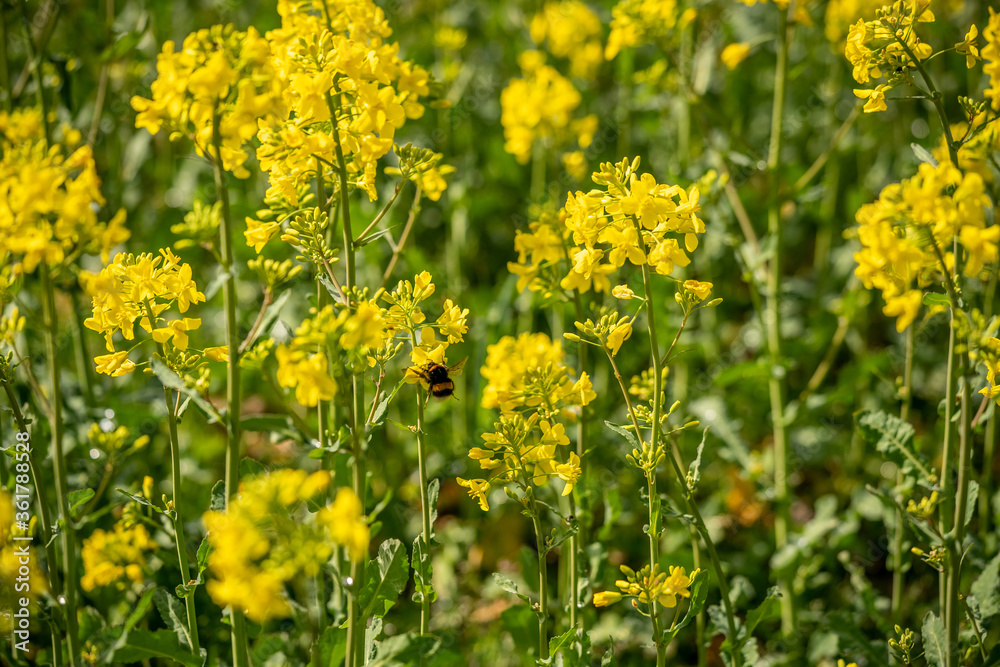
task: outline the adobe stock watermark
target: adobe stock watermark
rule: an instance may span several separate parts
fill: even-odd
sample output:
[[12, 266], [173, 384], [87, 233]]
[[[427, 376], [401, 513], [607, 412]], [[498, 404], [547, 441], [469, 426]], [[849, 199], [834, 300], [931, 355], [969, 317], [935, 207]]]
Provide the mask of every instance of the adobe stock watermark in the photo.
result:
[[18, 431], [16, 435], [15, 452], [15, 484], [14, 495], [15, 519], [12, 537], [14, 544], [13, 551], [18, 567], [14, 583], [14, 598], [12, 632], [15, 640], [14, 645], [15, 649], [26, 653], [29, 649], [30, 635], [30, 610], [31, 562], [32, 554], [30, 548], [32, 538], [29, 533], [30, 520], [30, 505], [33, 488], [29, 458], [31, 454], [30, 435], [25, 431]]

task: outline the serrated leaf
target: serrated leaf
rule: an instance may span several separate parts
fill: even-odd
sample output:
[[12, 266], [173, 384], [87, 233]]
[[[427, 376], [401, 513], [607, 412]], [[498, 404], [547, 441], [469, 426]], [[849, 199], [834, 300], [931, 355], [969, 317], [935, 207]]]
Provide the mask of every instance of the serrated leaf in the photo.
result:
[[931, 475], [913, 449], [914, 428], [911, 424], [883, 411], [863, 410], [855, 414], [859, 430], [866, 441], [875, 445], [877, 450], [904, 468], [916, 469], [927, 480]]
[[525, 602], [530, 604], [530, 600], [528, 596], [519, 592], [517, 585], [510, 579], [501, 573], [495, 572], [493, 575], [493, 579], [498, 586], [505, 591], [512, 594], [521, 599]]
[[426, 595], [432, 603], [437, 599], [436, 592], [433, 587], [433, 571], [431, 559], [424, 546], [422, 536], [418, 536], [413, 544], [412, 566], [414, 574], [414, 592], [412, 598], [414, 602], [422, 602]]
[[429, 635], [420, 635], [414, 631], [389, 637], [378, 644], [375, 659], [368, 663], [367, 667], [410, 667], [414, 665], [427, 664], [427, 659], [435, 654], [440, 645], [440, 639]]
[[188, 627], [186, 608], [182, 601], [161, 588], [156, 588], [153, 597], [153, 601], [165, 625], [176, 633], [182, 647], [190, 651], [191, 645], [191, 639]]
[[612, 422], [606, 420], [604, 423], [613, 431], [626, 439], [633, 449], [639, 449], [639, 444], [635, 434], [621, 426]]
[[979, 602], [980, 612], [984, 617], [989, 617], [1000, 613], [1000, 554], [989, 561], [981, 574], [973, 583], [971, 587], [971, 594], [975, 596]]
[[556, 664], [556, 658], [558, 654], [562, 649], [571, 645], [576, 637], [576, 627], [569, 629], [560, 635], [550, 638], [549, 643], [549, 653], [551, 657], [547, 664]]
[[947, 635], [943, 622], [935, 615], [933, 611], [929, 611], [924, 618], [921, 633], [924, 649], [924, 655], [931, 667], [947, 667]]
[[223, 480], [219, 480], [213, 486], [211, 492], [210, 510], [215, 511], [224, 511], [226, 507], [226, 498], [225, 483]]
[[224, 419], [212, 404], [207, 401], [195, 390], [187, 386], [178, 375], [164, 364], [162, 360], [154, 356], [151, 361], [151, 368], [164, 387], [172, 389], [189, 398], [208, 418], [208, 423], [224, 423]]
[[401, 379], [397, 384], [392, 391], [388, 393], [380, 400], [372, 414], [371, 424], [376, 425], [381, 425], [383, 418], [388, 407], [398, 392], [405, 383], [405, 379]]
[[399, 540], [390, 539], [381, 543], [377, 558], [369, 562], [369, 574], [359, 597], [362, 610], [361, 618], [372, 616], [382, 617], [390, 610], [409, 581], [409, 563], [405, 549]]

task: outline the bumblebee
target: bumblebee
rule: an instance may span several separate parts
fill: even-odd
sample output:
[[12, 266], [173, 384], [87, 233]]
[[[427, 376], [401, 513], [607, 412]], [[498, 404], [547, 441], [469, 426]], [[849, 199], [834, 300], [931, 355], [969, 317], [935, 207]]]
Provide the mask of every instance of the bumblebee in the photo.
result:
[[437, 399], [444, 400], [452, 396], [454, 392], [454, 383], [449, 374], [460, 374], [468, 358], [465, 358], [451, 366], [447, 366], [432, 362], [426, 364], [417, 370], [417, 374], [428, 386], [430, 394]]

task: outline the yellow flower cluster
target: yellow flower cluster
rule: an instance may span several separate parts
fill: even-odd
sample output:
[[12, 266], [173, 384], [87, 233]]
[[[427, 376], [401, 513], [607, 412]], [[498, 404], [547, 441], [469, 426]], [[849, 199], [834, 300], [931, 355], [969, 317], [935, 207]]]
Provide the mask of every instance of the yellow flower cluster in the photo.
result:
[[984, 61], [984, 72], [989, 78], [989, 86], [985, 92], [986, 99], [990, 100], [991, 108], [994, 112], [1000, 112], [1000, 12], [989, 7], [989, 21], [983, 32], [983, 36], [986, 43], [982, 50], [981, 56]]
[[[411, 344], [411, 365], [406, 371], [405, 378], [410, 384], [419, 382], [427, 389], [429, 385], [424, 370], [429, 364], [447, 364], [446, 353], [449, 345], [464, 341], [464, 336], [468, 331], [467, 321], [469, 310], [461, 308], [450, 299], [444, 301], [441, 315], [433, 322], [428, 322], [421, 304], [436, 292], [431, 273], [424, 271], [415, 276], [413, 281], [400, 281], [392, 292], [379, 292], [378, 298], [390, 306], [381, 312], [390, 330], [401, 333], [404, 340]], [[437, 339], [436, 333], [444, 334], [445, 339]]]
[[932, 53], [932, 48], [929, 44], [922, 42], [916, 32], [916, 24], [935, 21], [935, 16], [929, 8], [930, 0], [897, 0], [892, 4], [877, 10], [875, 19], [867, 21], [860, 19], [850, 28], [845, 49], [845, 55], [853, 67], [853, 78], [862, 85], [885, 77], [887, 83], [880, 83], [873, 89], [856, 89], [855, 95], [867, 101], [864, 107], [866, 113], [886, 110], [885, 93], [900, 83], [911, 82], [911, 70], [916, 67], [915, 61], [925, 61]]
[[352, 368], [367, 365], [370, 349], [380, 347], [389, 336], [381, 309], [371, 301], [361, 301], [353, 312], [345, 308], [335, 309], [333, 305], [328, 305], [299, 326], [292, 341], [275, 348], [278, 363], [277, 380], [282, 387], [295, 389], [296, 400], [304, 406], [315, 407], [320, 400], [332, 400], [337, 392], [336, 379], [332, 373], [330, 354], [336, 355], [332, 368]]
[[128, 358], [129, 350], [116, 351], [113, 339], [114, 332], [120, 332], [125, 340], [131, 341], [135, 338], [134, 327], [136, 320], [155, 342], [181, 352], [187, 350], [189, 343], [189, 332], [201, 327], [201, 320], [196, 318], [184, 318], [168, 321], [161, 317], [171, 306], [176, 305], [180, 313], [186, 313], [191, 305], [205, 301], [205, 295], [199, 292], [193, 279], [191, 266], [183, 263], [170, 249], [160, 249], [160, 255], [154, 257], [151, 253], [133, 254], [120, 254], [97, 275], [87, 275], [81, 279], [86, 290], [92, 297], [93, 315], [84, 322], [86, 327], [104, 335], [109, 354], [95, 357], [98, 372], [117, 377], [132, 372], [136, 365]]
[[[36, 522], [32, 521], [27, 533], [17, 526], [16, 521], [27, 520], [29, 500], [20, 500], [21, 506], [16, 506], [13, 498], [7, 491], [0, 489], [0, 633], [9, 634], [14, 627], [13, 611], [20, 608], [19, 598], [28, 598], [32, 605], [41, 594], [48, 590], [48, 585], [44, 575], [38, 566], [39, 558], [33, 547], [27, 547], [27, 558], [21, 549], [30, 542], [13, 539], [32, 533]], [[28, 587], [17, 587], [18, 582], [26, 583]], [[27, 568], [27, 577], [23, 575], [22, 567]]]
[[987, 264], [997, 261], [1000, 225], [987, 225], [987, 209], [993, 205], [985, 191], [982, 178], [976, 173], [965, 174], [947, 161], [936, 166], [922, 162], [915, 177], [885, 187], [875, 202], [862, 206], [857, 213], [858, 237], [863, 248], [853, 256], [858, 264], [855, 272], [867, 288], [880, 290], [886, 303], [883, 313], [896, 319], [897, 331], [903, 331], [915, 320], [922, 302], [922, 288], [931, 284], [935, 277], [954, 266], [955, 258], [951, 251], [955, 236], [964, 252], [961, 258], [965, 276], [977, 276]]
[[604, 591], [594, 594], [594, 606], [599, 607], [607, 606], [619, 601], [624, 597], [634, 598], [636, 603], [648, 605], [653, 601], [666, 608], [673, 608], [677, 606], [677, 598], [690, 598], [690, 588], [701, 572], [698, 568], [688, 576], [683, 567], [669, 566], [669, 574], [660, 570], [658, 565], [647, 566], [637, 572], [623, 564], [620, 569], [627, 579], [615, 581], [619, 591]]
[[145, 552], [153, 550], [157, 547], [145, 526], [139, 522], [128, 526], [125, 521], [118, 521], [110, 532], [98, 529], [84, 541], [81, 552], [85, 571], [80, 583], [84, 590], [91, 591], [96, 588], [113, 585], [119, 590], [125, 590], [130, 583], [142, 584], [147, 566]]
[[351, 560], [358, 561], [366, 556], [370, 534], [358, 497], [348, 488], [338, 490], [335, 500], [314, 514], [305, 511], [305, 502], [319, 499], [329, 486], [330, 476], [326, 470], [310, 474], [300, 470], [283, 469], [242, 481], [238, 497], [226, 512], [210, 511], [203, 518], [212, 550], [208, 562], [211, 578], [207, 585], [207, 592], [217, 604], [245, 609], [248, 617], [256, 622], [289, 615], [292, 610], [284, 588], [306, 577], [315, 577], [332, 556], [337, 545], [344, 547]]
[[874, 17], [876, 10], [885, 5], [885, 0], [830, 0], [826, 8], [824, 22], [824, 29], [826, 37], [834, 48], [843, 53], [846, 38], [851, 27], [859, 16], [866, 19]]
[[602, 24], [600, 18], [585, 4], [577, 0], [564, 0], [556, 2], [548, 2], [533, 18], [530, 24], [531, 39], [537, 44], [546, 43], [550, 53], [556, 57], [570, 59], [570, 75], [585, 78], [592, 78], [604, 59], [601, 41]]
[[622, 49], [661, 39], [670, 33], [678, 24], [687, 25], [696, 15], [695, 10], [690, 9], [680, 14], [676, 0], [623, 0], [612, 8], [611, 30], [604, 53], [606, 60], [613, 60]]
[[50, 145], [46, 139], [40, 112], [34, 109], [22, 109], [9, 113], [0, 111], [0, 258], [0, 262], [7, 263], [11, 257], [16, 260], [15, 273], [32, 273], [41, 261], [50, 266], [73, 261], [83, 253], [100, 253], [105, 263], [112, 249], [129, 238], [130, 234], [124, 227], [125, 213], [122, 209], [107, 223], [98, 222], [98, 212], [105, 202], [100, 190], [100, 182], [91, 148], [81, 144], [80, 133], [65, 127], [60, 132], [61, 140]]
[[283, 90], [283, 111], [262, 124], [258, 136], [262, 144], [256, 153], [263, 170], [269, 173], [272, 193], [279, 191], [295, 206], [297, 199], [296, 185], [329, 171], [320, 165], [333, 166], [338, 164], [342, 152], [354, 184], [367, 192], [371, 201], [377, 198], [374, 183], [377, 161], [392, 149], [395, 132], [409, 119], [419, 118], [425, 110], [419, 99], [430, 94], [428, 71], [398, 57], [399, 45], [385, 40], [392, 34], [384, 13], [372, 0], [279, 0], [281, 28], [267, 33], [273, 66], [276, 72], [275, 85]]
[[257, 134], [258, 120], [274, 112], [280, 100], [281, 82], [270, 65], [268, 44], [254, 28], [238, 32], [231, 24], [200, 30], [187, 36], [178, 52], [174, 41], [165, 41], [157, 61], [157, 78], [151, 85], [152, 99], [135, 96], [130, 102], [137, 112], [136, 127], [154, 134], [165, 128], [172, 138], [190, 137], [200, 155], [216, 155], [212, 145], [218, 131], [223, 167], [239, 178], [248, 178], [249, 172], [244, 165], [249, 156], [245, 146]]
[[493, 484], [544, 485], [549, 477], [557, 477], [566, 482], [562, 495], [569, 494], [581, 473], [579, 456], [571, 450], [566, 456], [559, 456], [559, 447], [571, 444], [564, 425], [555, 420], [561, 417], [576, 417], [581, 409], [597, 397], [586, 372], [574, 382], [563, 362], [564, 354], [560, 341], [552, 341], [543, 332], [504, 338], [488, 347], [486, 362], [481, 371], [487, 385], [483, 392], [482, 406], [488, 408], [500, 407], [503, 416], [494, 426], [494, 432], [484, 434], [484, 447], [471, 448], [468, 456], [479, 463], [481, 469], [490, 471], [491, 479], [458, 479], [459, 484], [469, 489], [470, 496], [478, 500], [481, 508], [488, 511], [488, 494]]
[[[603, 188], [570, 194], [558, 219], [564, 223], [562, 230], [544, 222], [516, 236], [515, 246], [519, 253], [518, 262], [507, 265], [510, 271], [520, 276], [519, 287], [539, 288], [545, 281], [539, 280], [547, 266], [567, 255], [573, 265], [559, 283], [562, 288], [568, 290], [607, 292], [612, 288], [608, 275], [628, 261], [635, 265], [649, 264], [660, 275], [670, 275], [676, 266], [685, 267], [691, 262], [685, 251], [693, 251], [699, 243], [698, 235], [704, 233], [705, 225], [700, 217], [699, 190], [695, 185], [686, 190], [676, 185], [658, 184], [651, 174], [638, 175], [639, 157], [630, 162], [626, 159], [618, 164], [604, 163], [592, 179]], [[565, 245], [570, 237], [574, 246], [566, 249]]]
[[513, 78], [501, 94], [501, 122], [504, 128], [505, 144], [504, 148], [522, 164], [527, 164], [531, 158], [535, 141], [549, 142], [554, 147], [566, 146], [573, 138], [581, 149], [589, 146], [598, 127], [598, 119], [594, 114], [574, 120], [573, 113], [581, 105], [581, 95], [569, 80], [563, 76], [554, 68], [544, 63], [544, 55], [536, 51], [526, 51], [518, 56], [523, 78]]

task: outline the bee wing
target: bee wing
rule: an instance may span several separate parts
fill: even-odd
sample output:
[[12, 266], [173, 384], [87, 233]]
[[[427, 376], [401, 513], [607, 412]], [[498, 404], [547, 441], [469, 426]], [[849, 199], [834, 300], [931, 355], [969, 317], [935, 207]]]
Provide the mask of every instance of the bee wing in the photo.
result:
[[466, 357], [456, 363], [448, 368], [449, 373], [457, 375], [461, 374], [463, 368], [468, 360], [468, 357]]

